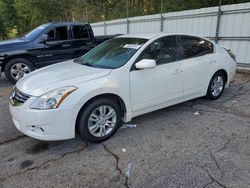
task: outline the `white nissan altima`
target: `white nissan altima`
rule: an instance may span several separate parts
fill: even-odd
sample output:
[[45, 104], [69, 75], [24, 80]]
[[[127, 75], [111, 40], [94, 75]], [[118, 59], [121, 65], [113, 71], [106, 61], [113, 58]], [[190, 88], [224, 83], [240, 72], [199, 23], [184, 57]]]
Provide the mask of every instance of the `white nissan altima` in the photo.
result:
[[31, 137], [42, 140], [60, 140], [73, 138], [77, 135], [90, 142], [101, 142], [113, 135], [122, 123], [130, 121], [133, 117], [195, 98], [205, 96], [209, 99], [218, 99], [226, 86], [227, 88], [235, 73], [236, 67], [234, 56], [231, 52], [204, 38], [183, 34], [153, 33], [155, 34], [145, 34], [123, 35], [107, 41], [101, 44], [83, 56], [75, 60], [65, 62], [40, 69], [29, 74], [17, 82], [10, 96], [10, 110], [14, 123], [18, 130]]

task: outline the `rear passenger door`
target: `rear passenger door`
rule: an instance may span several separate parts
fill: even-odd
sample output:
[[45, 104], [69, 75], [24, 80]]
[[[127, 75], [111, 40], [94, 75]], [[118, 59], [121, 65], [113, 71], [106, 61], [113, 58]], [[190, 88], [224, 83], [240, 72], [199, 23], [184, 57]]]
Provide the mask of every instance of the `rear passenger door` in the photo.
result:
[[213, 44], [212, 43], [208, 41], [198, 37], [188, 36], [179, 36], [179, 40], [182, 47], [181, 54], [183, 75], [184, 85], [184, 97], [186, 97], [190, 98], [205, 95], [207, 90], [209, 80], [211, 79], [212, 64], [213, 62], [212, 56], [214, 55], [213, 50]]
[[72, 44], [72, 49], [74, 49], [74, 57], [76, 58], [81, 56], [90, 50], [94, 47], [95, 47], [95, 41], [93, 38], [93, 34], [89, 28], [89, 25], [73, 25], [71, 26]]

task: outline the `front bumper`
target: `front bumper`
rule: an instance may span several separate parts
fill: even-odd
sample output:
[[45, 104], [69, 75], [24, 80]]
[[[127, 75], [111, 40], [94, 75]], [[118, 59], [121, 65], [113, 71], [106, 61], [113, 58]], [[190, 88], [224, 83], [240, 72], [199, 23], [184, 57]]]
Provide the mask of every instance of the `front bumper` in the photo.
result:
[[20, 106], [13, 106], [9, 103], [10, 112], [12, 116], [13, 121], [17, 129], [26, 135], [41, 140], [49, 141], [70, 139], [75, 137], [75, 120], [74, 111], [74, 107], [70, 106], [63, 108], [54, 109], [48, 110], [35, 110], [29, 108], [30, 104], [37, 98], [35, 97], [30, 97], [24, 104]]

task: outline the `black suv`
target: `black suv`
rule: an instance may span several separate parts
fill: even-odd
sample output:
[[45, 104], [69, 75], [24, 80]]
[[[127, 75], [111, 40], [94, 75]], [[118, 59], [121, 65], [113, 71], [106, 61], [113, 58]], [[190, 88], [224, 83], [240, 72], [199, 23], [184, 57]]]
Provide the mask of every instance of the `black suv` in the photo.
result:
[[1, 72], [5, 71], [4, 72], [6, 76], [10, 81], [14, 83], [22, 77], [35, 69], [48, 65], [59, 62], [80, 57], [98, 44], [117, 35], [109, 36], [103, 36], [95, 37], [93, 33], [92, 29], [90, 25], [86, 23], [74, 22], [65, 22], [55, 23], [53, 22], [44, 24], [36, 28], [24, 36], [20, 38], [13, 39], [0, 42], [0, 62]]

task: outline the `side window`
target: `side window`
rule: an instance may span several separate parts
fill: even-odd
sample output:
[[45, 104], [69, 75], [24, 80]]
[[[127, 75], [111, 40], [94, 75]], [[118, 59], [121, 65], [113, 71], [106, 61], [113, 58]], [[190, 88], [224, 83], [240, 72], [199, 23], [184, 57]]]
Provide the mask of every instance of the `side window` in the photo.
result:
[[60, 26], [62, 27], [57, 27], [51, 30], [47, 33], [48, 35], [48, 41], [52, 41], [67, 40], [68, 38], [68, 31], [67, 26]]
[[183, 50], [183, 58], [188, 58], [200, 56], [205, 54], [212, 53], [213, 51], [213, 44], [203, 39], [194, 37], [186, 36], [182, 36]]
[[55, 37], [55, 30], [54, 29], [50, 30], [47, 34], [48, 34], [48, 40], [46, 41], [53, 41]]
[[68, 31], [67, 26], [63, 26], [61, 27], [57, 27], [55, 30], [55, 40], [67, 40], [68, 38]]
[[88, 27], [80, 26], [73, 26], [72, 29], [74, 39], [84, 39], [89, 38], [89, 34], [87, 28]]
[[156, 63], [157, 65], [169, 63], [177, 60], [177, 54], [176, 37], [174, 36], [166, 36], [168, 37], [164, 37], [155, 41], [146, 48], [139, 58], [139, 60], [146, 59], [152, 59], [156, 60]]

